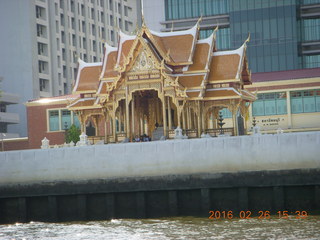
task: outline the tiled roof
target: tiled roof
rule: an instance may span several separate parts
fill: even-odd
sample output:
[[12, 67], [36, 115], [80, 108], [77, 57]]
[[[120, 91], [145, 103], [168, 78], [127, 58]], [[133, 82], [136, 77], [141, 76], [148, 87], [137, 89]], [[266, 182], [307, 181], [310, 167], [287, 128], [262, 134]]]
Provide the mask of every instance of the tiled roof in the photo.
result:
[[206, 43], [197, 43], [196, 45], [194, 54], [193, 59], [193, 63], [188, 69], [188, 71], [191, 71], [204, 70], [208, 61], [208, 54], [210, 54], [210, 45]]
[[118, 49], [117, 58], [117, 64], [121, 66], [124, 62], [124, 57], [127, 57], [129, 52], [136, 37], [137, 36], [128, 35], [120, 31], [119, 35], [120, 37]]
[[77, 77], [75, 85], [73, 91], [76, 92], [86, 92], [91, 91], [89, 92], [94, 92], [97, 90], [99, 83], [99, 77], [102, 69], [102, 64], [101, 62], [95, 63], [86, 63], [79, 59], [79, 68]]
[[233, 54], [229, 55], [223, 55], [215, 56], [214, 54], [210, 67], [210, 72], [209, 76], [208, 81], [213, 81], [222, 80], [235, 79], [237, 75], [239, 66], [240, 58], [241, 57], [237, 54]]
[[196, 25], [192, 28], [187, 30], [181, 31], [161, 33], [153, 32], [155, 31], [150, 31], [152, 35], [153, 40], [155, 41], [155, 45], [160, 48], [163, 54], [167, 54], [168, 52], [173, 62], [178, 64], [181, 63], [186, 63], [191, 61], [198, 30]]
[[117, 51], [113, 51], [109, 53], [107, 58], [106, 61], [106, 67], [103, 76], [103, 78], [109, 78], [116, 77], [118, 73], [114, 70], [114, 67], [116, 63]]
[[320, 77], [320, 68], [312, 68], [308, 69], [303, 69], [284, 71], [267, 72], [259, 73], [252, 73], [252, 82], [276, 81], [279, 80], [290, 80], [294, 79], [311, 78]]
[[[117, 48], [109, 46], [105, 43], [105, 50], [103, 63], [85, 63], [79, 60], [79, 71], [74, 91], [82, 93], [95, 93], [97, 96], [107, 94], [120, 86], [119, 83], [124, 79], [120, 73], [129, 69], [123, 67], [125, 57], [134, 62], [135, 56], [139, 60], [140, 52], [148, 48], [155, 57], [165, 65], [164, 72], [175, 79], [177, 76], [180, 87], [184, 87], [187, 93], [188, 97], [210, 97], [214, 96], [221, 97], [224, 93], [227, 97], [236, 94], [228, 89], [219, 92], [212, 92], [213, 88], [206, 93], [202, 92], [207, 86], [208, 81], [213, 86], [219, 88], [219, 84], [225, 84], [229, 86], [229, 81], [223, 80], [232, 80], [232, 82], [240, 82], [241, 78], [250, 85], [250, 75], [247, 69], [246, 58], [245, 54], [246, 48], [246, 42], [238, 49], [230, 51], [216, 51], [215, 44], [216, 29], [209, 38], [197, 40], [199, 28], [198, 24], [192, 28], [184, 31], [158, 33], [150, 30], [143, 26], [141, 32], [136, 36], [130, 35], [120, 32], [119, 44]], [[133, 62], [130, 66], [136, 66]], [[116, 78], [118, 82], [114, 84]]]
[[200, 87], [201, 84], [204, 78], [204, 77], [203, 73], [202, 75], [198, 75], [184, 76], [179, 76], [178, 80], [180, 84], [184, 86], [185, 87], [189, 88], [194, 87]]
[[107, 44], [105, 44], [105, 49], [102, 68], [101, 78], [106, 78], [115, 77], [117, 74], [117, 72], [113, 70], [117, 60], [117, 48], [110, 46]]

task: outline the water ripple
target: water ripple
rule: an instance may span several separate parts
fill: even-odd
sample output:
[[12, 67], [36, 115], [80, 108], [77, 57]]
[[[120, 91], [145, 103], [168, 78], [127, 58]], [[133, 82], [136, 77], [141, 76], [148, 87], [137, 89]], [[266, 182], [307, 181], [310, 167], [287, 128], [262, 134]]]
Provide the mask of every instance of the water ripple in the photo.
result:
[[151, 240], [155, 239], [159, 240], [174, 239], [275, 239], [320, 239], [320, 216], [310, 216], [306, 219], [294, 219], [296, 218], [282, 219], [274, 218], [262, 220], [254, 219], [210, 220], [205, 218], [185, 217], [175, 218], [153, 219], [138, 220], [134, 219], [114, 219], [110, 221], [82, 222], [60, 223], [50, 223], [32, 222], [24, 224], [19, 223], [7, 225], [0, 225], [0, 240], [29, 240], [33, 239], [50, 240], [55, 240], [66, 239], [71, 240], [92, 239], [96, 240], [113, 239], [119, 240], [130, 239], [137, 240], [146, 239]]

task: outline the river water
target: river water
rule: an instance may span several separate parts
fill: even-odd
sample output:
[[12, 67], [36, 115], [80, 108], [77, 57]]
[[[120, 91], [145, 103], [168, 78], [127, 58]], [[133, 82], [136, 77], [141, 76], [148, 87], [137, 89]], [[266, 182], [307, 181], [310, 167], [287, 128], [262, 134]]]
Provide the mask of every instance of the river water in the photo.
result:
[[118, 240], [125, 239], [155, 239], [159, 240], [166, 239], [263, 239], [320, 239], [320, 216], [310, 216], [305, 219], [297, 219], [293, 216], [283, 220], [274, 216], [269, 219], [258, 219], [254, 218], [248, 219], [225, 219], [215, 220], [204, 218], [187, 217], [139, 220], [135, 219], [116, 219], [108, 221], [77, 222], [67, 223], [52, 223], [32, 222], [24, 224], [20, 223], [5, 225], [0, 225], [0, 240], [23, 240], [40, 239], [42, 240], [51, 239], [59, 240], [64, 239], [68, 240], [91, 239], [97, 240], [114, 239]]

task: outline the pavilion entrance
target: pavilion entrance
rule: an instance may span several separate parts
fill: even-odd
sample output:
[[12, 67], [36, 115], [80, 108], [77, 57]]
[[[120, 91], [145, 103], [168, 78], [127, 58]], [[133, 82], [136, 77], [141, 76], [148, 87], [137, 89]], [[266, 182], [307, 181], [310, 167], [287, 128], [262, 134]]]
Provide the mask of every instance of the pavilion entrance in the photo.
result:
[[158, 92], [155, 90], [140, 90], [132, 93], [132, 99], [130, 102], [130, 113], [131, 133], [130, 131], [131, 138], [138, 136], [146, 135], [152, 138], [152, 134], [158, 127], [163, 129], [164, 123], [162, 101], [158, 96]]
[[131, 93], [130, 100], [121, 99], [115, 112], [116, 126], [115, 125], [116, 138], [118, 142], [128, 138], [131, 142], [136, 138], [141, 138], [141, 136], [145, 136], [149, 137], [153, 140], [158, 140], [162, 136], [168, 136], [168, 130], [173, 129], [177, 124], [177, 110], [175, 104], [173, 104], [171, 97], [166, 97], [160, 98], [158, 90], [148, 89], [146, 90], [137, 90]]

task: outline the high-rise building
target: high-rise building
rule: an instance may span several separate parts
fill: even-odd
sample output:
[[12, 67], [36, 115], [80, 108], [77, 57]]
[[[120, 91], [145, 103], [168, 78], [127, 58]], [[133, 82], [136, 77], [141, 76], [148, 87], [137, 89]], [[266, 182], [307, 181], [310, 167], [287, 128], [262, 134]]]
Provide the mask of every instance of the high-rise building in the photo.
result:
[[[140, 12], [140, 1], [129, 0], [1, 0], [0, 5], [0, 52], [1, 58], [0, 63], [0, 75], [4, 77], [2, 86], [3, 90], [12, 93], [19, 94], [21, 103], [35, 98], [56, 96], [71, 93], [73, 81], [76, 77], [78, 63], [78, 58], [90, 62], [98, 62], [102, 60], [103, 52], [103, 43], [106, 42], [110, 45], [116, 45], [118, 38], [119, 29], [127, 33], [131, 33], [136, 29], [138, 16]], [[27, 135], [25, 107], [21, 104], [16, 105], [9, 111], [19, 113], [21, 122], [12, 127], [11, 132], [16, 132], [23, 136]]]
[[[248, 48], [248, 54], [250, 67], [253, 72], [267, 72], [320, 67], [320, 0], [149, 0], [144, 2], [144, 11], [146, 22], [150, 28], [163, 31], [180, 30], [188, 29], [194, 25], [201, 15], [202, 17], [200, 38], [204, 38], [210, 35], [215, 27], [219, 25], [219, 30], [217, 36], [217, 46], [219, 50], [228, 49], [233, 49], [240, 46], [243, 41], [247, 38], [249, 32], [251, 38]], [[158, 21], [155, 21], [153, 12], [156, 7]]]

